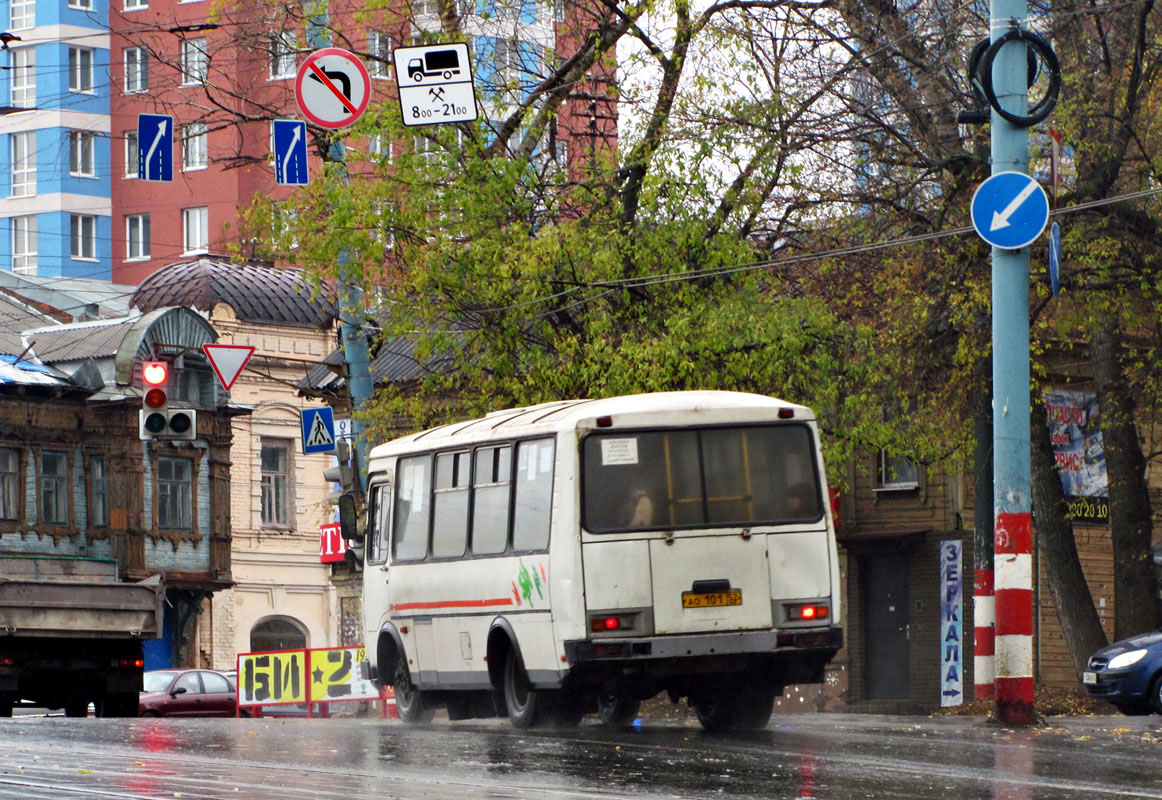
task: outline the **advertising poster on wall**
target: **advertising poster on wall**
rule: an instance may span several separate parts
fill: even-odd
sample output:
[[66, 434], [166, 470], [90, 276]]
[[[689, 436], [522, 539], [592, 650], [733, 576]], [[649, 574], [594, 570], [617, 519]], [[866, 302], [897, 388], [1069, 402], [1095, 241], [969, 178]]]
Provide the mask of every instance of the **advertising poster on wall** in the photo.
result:
[[1071, 516], [1077, 522], [1108, 523], [1109, 509], [1106, 466], [1096, 394], [1091, 393], [1054, 388], [1045, 392], [1051, 443]]
[[941, 707], [961, 705], [964, 700], [963, 689], [962, 642], [963, 635], [962, 618], [963, 586], [962, 564], [962, 543], [958, 540], [941, 541], [940, 558], [941, 594], [941, 646], [940, 651]]

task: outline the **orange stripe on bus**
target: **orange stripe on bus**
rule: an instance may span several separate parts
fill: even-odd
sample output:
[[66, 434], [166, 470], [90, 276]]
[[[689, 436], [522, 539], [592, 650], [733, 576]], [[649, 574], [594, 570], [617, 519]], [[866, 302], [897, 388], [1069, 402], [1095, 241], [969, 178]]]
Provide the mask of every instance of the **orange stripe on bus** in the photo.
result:
[[506, 597], [478, 600], [453, 600], [391, 604], [389, 609], [394, 611], [409, 610], [442, 609], [446, 608], [469, 607], [473, 608], [497, 606], [510, 606], [514, 604], [512, 598]]

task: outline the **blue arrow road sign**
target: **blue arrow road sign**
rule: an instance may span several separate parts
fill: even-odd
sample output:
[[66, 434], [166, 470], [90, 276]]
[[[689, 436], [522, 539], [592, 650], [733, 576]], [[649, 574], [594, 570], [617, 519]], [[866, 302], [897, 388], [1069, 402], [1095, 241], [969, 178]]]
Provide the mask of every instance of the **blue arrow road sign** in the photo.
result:
[[308, 181], [306, 129], [306, 123], [298, 120], [274, 120], [274, 140], [276, 183], [282, 185], [306, 185]]
[[170, 115], [138, 114], [138, 178], [148, 181], [173, 181], [173, 119]]
[[1028, 246], [1041, 234], [1048, 220], [1049, 205], [1046, 193], [1036, 180], [1021, 172], [1009, 171], [993, 175], [978, 187], [971, 205], [972, 222], [978, 234], [988, 243], [999, 248], [1015, 250]]
[[331, 407], [301, 409], [302, 442], [304, 454], [332, 451], [336, 450], [333, 411]]

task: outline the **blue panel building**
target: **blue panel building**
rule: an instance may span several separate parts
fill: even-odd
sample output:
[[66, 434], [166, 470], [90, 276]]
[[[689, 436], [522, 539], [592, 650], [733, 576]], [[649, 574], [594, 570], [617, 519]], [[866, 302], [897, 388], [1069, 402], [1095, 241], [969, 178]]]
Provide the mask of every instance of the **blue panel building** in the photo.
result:
[[107, 4], [94, 0], [0, 0], [0, 26], [15, 37], [0, 54], [0, 161], [0, 268], [30, 275], [109, 279], [111, 275], [111, 221], [109, 35]]

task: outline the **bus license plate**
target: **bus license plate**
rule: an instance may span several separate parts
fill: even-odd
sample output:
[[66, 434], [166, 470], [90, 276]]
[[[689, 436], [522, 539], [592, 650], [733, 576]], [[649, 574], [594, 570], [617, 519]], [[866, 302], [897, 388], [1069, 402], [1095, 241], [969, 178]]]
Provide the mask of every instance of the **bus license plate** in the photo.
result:
[[733, 591], [704, 593], [682, 592], [682, 608], [696, 608], [730, 606], [739, 606], [743, 603], [741, 590], [731, 590]]

